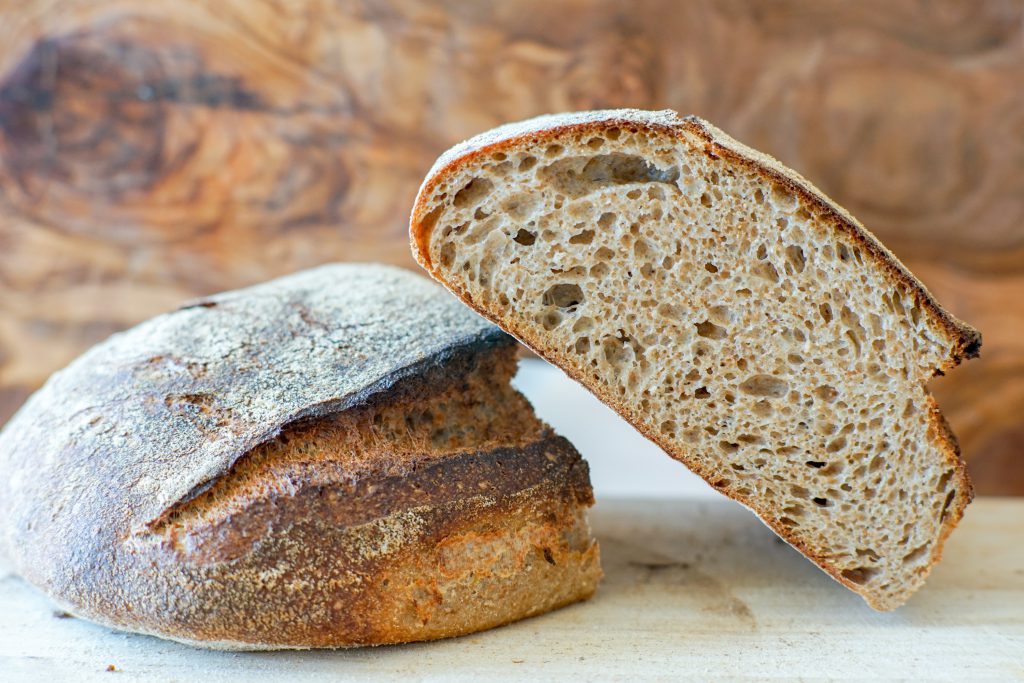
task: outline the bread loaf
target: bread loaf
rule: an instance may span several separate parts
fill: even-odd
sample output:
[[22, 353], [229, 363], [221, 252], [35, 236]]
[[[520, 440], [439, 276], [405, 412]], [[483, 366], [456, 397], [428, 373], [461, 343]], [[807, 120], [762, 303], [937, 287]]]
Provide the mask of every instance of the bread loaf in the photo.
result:
[[470, 305], [568, 373], [713, 486], [751, 508], [782, 537], [878, 610], [895, 608], [922, 584], [971, 497], [971, 487], [955, 441], [926, 387], [928, 379], [979, 353], [980, 334], [942, 309], [920, 282], [863, 226], [799, 175], [694, 117], [680, 118], [673, 112], [619, 110], [552, 116], [498, 128], [454, 148], [440, 158], [421, 188], [411, 219], [412, 250], [425, 269]]
[[587, 467], [576, 451], [535, 417], [528, 402], [508, 384], [516, 365], [516, 343], [424, 278], [391, 267], [336, 264], [202, 300], [110, 338], [55, 375], [31, 398], [0, 435], [0, 546], [22, 575], [73, 614], [111, 626], [213, 648], [244, 649], [335, 647], [431, 639], [463, 634], [531, 616], [592, 595], [600, 575], [597, 548], [589, 535], [584, 511], [592, 502]]

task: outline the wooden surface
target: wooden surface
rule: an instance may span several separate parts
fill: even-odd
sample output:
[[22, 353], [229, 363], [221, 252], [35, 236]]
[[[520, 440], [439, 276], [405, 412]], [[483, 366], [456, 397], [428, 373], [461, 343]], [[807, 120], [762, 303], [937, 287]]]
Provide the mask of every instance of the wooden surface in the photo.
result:
[[624, 105], [695, 112], [804, 173], [872, 228], [954, 312], [985, 332], [984, 356], [936, 382], [935, 389], [964, 446], [981, 492], [1024, 492], [1024, 182], [1024, 1], [924, 2], [917, 0], [637, 1], [590, 0], [302, 2], [267, 0], [0, 0], [0, 422], [51, 372], [104, 336], [194, 296], [246, 284], [327, 260], [380, 260], [412, 266], [405, 237], [407, 214], [417, 186], [436, 155], [457, 140], [497, 124], [551, 111]]
[[[239, 681], [295, 679], [333, 681], [392, 679], [446, 681], [514, 680], [721, 680], [781, 678], [825, 679], [1024, 680], [1024, 500], [984, 499], [974, 502], [928, 584], [900, 611], [884, 614], [874, 612], [780, 541], [748, 512], [726, 499], [683, 499], [654, 501], [605, 500], [594, 509], [591, 522], [601, 545], [606, 578], [593, 600], [554, 613], [477, 635], [435, 643], [334, 652], [226, 653], [202, 651], [148, 637], [121, 634], [58, 614], [46, 599], [15, 577], [0, 574], [0, 676], [4, 681], [111, 680]], [[117, 676], [104, 670], [113, 663]]]

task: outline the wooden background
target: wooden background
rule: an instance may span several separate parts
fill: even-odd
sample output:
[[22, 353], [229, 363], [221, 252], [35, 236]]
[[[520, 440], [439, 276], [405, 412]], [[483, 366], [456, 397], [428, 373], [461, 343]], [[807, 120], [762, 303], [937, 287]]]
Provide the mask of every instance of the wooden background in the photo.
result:
[[558, 110], [627, 106], [695, 112], [800, 171], [862, 219], [955, 313], [984, 331], [983, 354], [933, 386], [960, 438], [981, 493], [1024, 492], [1024, 1], [975, 2], [776, 0], [610, 2], [605, 0], [286, 2], [282, 0], [158, 1], [0, 0], [0, 422], [53, 371], [105, 336], [190, 298], [332, 260], [381, 260], [413, 267], [406, 244], [406, 215], [419, 183], [436, 155], [452, 143], [501, 122]]

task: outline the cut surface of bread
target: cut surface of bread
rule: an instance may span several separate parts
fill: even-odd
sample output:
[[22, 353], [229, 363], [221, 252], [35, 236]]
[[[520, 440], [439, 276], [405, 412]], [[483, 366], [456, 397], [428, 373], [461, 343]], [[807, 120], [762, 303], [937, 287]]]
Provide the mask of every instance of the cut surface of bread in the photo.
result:
[[593, 501], [586, 464], [569, 442], [553, 433], [509, 383], [516, 369], [516, 342], [425, 278], [397, 268], [351, 264], [321, 267], [258, 286], [210, 297], [113, 336], [55, 375], [0, 432], [0, 549], [16, 570], [68, 612], [105, 625], [211, 648], [266, 649], [377, 645], [457, 636], [528, 617], [591, 596], [601, 575], [597, 546], [590, 536], [585, 513]]
[[412, 251], [427, 271], [470, 305], [574, 377], [667, 451], [721, 491], [750, 507], [778, 534], [878, 610], [894, 609], [922, 584], [973, 493], [956, 441], [926, 388], [926, 381], [978, 352], [981, 335], [943, 310], [904, 266], [861, 225], [800, 176], [695, 117], [680, 118], [673, 112], [618, 110], [551, 116], [498, 128], [454, 148], [441, 157], [422, 186], [411, 218]]

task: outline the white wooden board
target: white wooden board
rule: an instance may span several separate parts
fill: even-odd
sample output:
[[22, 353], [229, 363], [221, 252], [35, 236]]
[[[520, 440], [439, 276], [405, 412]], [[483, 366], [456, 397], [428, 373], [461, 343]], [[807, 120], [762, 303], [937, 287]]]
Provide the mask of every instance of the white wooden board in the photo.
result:
[[946, 557], [926, 586], [906, 606], [893, 613], [877, 614], [777, 539], [748, 512], [726, 499], [690, 498], [671, 500], [604, 500], [593, 510], [592, 523], [601, 544], [606, 577], [595, 599], [548, 615], [481, 634], [436, 643], [335, 652], [225, 653], [202, 651], [148, 637], [122, 634], [75, 619], [59, 618], [46, 599], [19, 579], [0, 571], [0, 681], [225, 681], [294, 680], [331, 681], [400, 679], [404, 681], [575, 680], [719, 680], [785, 678], [817, 679], [1024, 680], [1024, 499], [983, 499], [975, 502], [947, 547]]

